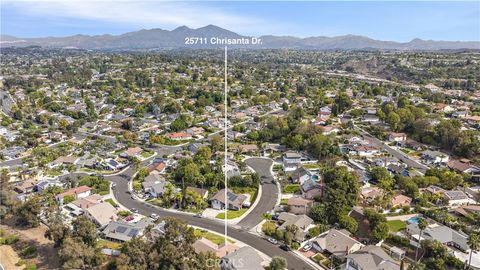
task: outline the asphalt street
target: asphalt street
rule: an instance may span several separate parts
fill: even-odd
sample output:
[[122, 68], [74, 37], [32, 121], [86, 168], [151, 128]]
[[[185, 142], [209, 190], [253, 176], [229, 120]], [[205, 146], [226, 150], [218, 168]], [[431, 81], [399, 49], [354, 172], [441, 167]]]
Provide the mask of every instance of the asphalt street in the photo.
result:
[[[224, 233], [224, 223], [220, 220], [216, 220], [198, 217], [190, 214], [170, 211], [165, 210], [159, 207], [133, 199], [128, 190], [128, 182], [134, 174], [134, 168], [128, 168], [123, 173], [111, 176], [105, 178], [117, 184], [113, 193], [117, 201], [125, 207], [129, 209], [134, 208], [138, 209], [139, 213], [146, 216], [150, 216], [154, 212], [161, 217], [174, 217], [179, 219], [190, 225], [207, 229], [222, 234]], [[281, 256], [287, 259], [289, 269], [314, 269], [311, 265], [299, 258], [294, 254], [280, 249], [278, 245], [274, 245], [262, 238], [248, 232], [248, 229], [240, 229], [230, 226], [228, 228], [228, 236], [239, 240], [271, 257], [276, 256]], [[253, 168], [257, 168], [256, 164], [260, 164], [258, 168], [267, 168], [265, 172], [259, 171], [261, 175], [270, 172], [270, 168], [269, 161], [264, 159], [256, 159], [250, 161]], [[249, 214], [253, 216], [245, 220], [246, 227], [256, 222], [255, 225], [261, 221], [261, 214], [254, 219], [253, 215], [256, 208]], [[262, 207], [261, 209], [272, 209], [275, 202], [271, 205], [273, 197], [266, 192], [262, 193], [269, 197], [267, 206], [262, 206], [260, 202], [256, 207]], [[258, 213], [264, 213], [259, 208]], [[277, 187], [272, 184], [272, 188], [275, 187], [275, 191]], [[265, 177], [264, 181], [269, 181]], [[269, 185], [267, 184], [268, 188], [266, 187], [269, 191]]]
[[273, 163], [272, 159], [255, 158], [251, 158], [246, 160], [246, 164], [254, 170], [260, 175], [261, 179], [262, 192], [258, 202], [254, 209], [237, 224], [242, 227], [242, 229], [248, 230], [260, 223], [263, 219], [262, 215], [267, 212], [273, 209], [277, 201], [278, 195], [278, 189], [274, 179], [271, 173], [270, 169]]
[[361, 134], [373, 143], [379, 147], [386, 151], [391, 155], [402, 161], [410, 167], [414, 168], [423, 174], [425, 174], [428, 168], [427, 166], [420, 163], [414, 160], [401, 151], [396, 149], [392, 148], [380, 140], [376, 138], [364, 130], [356, 126], [354, 126]]

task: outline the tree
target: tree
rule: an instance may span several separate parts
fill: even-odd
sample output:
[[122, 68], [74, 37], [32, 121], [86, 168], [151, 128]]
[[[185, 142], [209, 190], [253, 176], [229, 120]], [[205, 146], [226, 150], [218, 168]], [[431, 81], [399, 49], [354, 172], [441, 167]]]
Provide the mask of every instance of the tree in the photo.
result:
[[339, 225], [343, 228], [347, 229], [348, 231], [352, 233], [356, 233], [358, 228], [358, 224], [356, 220], [353, 218], [347, 215], [342, 215], [339, 220]]
[[9, 183], [10, 178], [9, 173], [7, 169], [2, 169], [0, 176], [0, 218], [3, 218], [6, 214], [11, 212], [14, 205], [14, 201], [12, 198], [12, 188], [10, 182]]
[[389, 123], [392, 130], [394, 131], [398, 131], [400, 127], [401, 121], [400, 116], [396, 113], [392, 111], [387, 116], [387, 120], [386, 118], [387, 123]]
[[32, 227], [36, 227], [40, 225], [40, 220], [39, 215], [41, 211], [40, 200], [40, 196], [34, 196], [28, 199], [19, 206], [18, 207], [15, 212], [17, 219], [16, 221], [18, 225], [31, 228]]
[[[422, 218], [420, 218], [418, 222], [418, 226], [420, 230], [419, 239], [419, 245], [421, 242], [422, 234], [424, 229], [426, 229], [428, 225], [428, 221], [426, 219]], [[418, 254], [419, 246], [418, 244], [416, 249], [415, 256], [415, 264], [419, 263], [418, 262]]]
[[273, 236], [274, 235], [276, 230], [276, 226], [274, 222], [266, 221], [262, 226], [262, 232], [269, 236]]
[[192, 159], [186, 158], [179, 161], [179, 164], [176, 169], [174, 175], [175, 180], [182, 183], [182, 197], [183, 195], [182, 203], [182, 207], [185, 207], [186, 191], [186, 184], [191, 184], [195, 185], [199, 183], [203, 183], [205, 179], [204, 179], [203, 175], [201, 175], [197, 165], [193, 161]]
[[287, 262], [285, 258], [277, 256], [273, 256], [271, 261], [269, 265], [270, 269], [273, 270], [282, 270], [287, 269]]
[[317, 204], [313, 206], [312, 206], [309, 211], [308, 216], [314, 220], [314, 221], [319, 222], [326, 223], [328, 214], [327, 216], [326, 208], [325, 204]]
[[73, 232], [73, 237], [81, 239], [81, 241], [89, 246], [95, 246], [97, 237], [98, 237], [97, 233], [97, 229], [94, 223], [91, 222], [88, 218], [84, 216], [81, 216], [77, 218], [72, 222]]
[[148, 259], [149, 246], [143, 241], [138, 238], [133, 238], [132, 240], [128, 241], [123, 245], [122, 244], [121, 254], [117, 260], [117, 268], [115, 269], [121, 270], [125, 270], [133, 268], [139, 270], [144, 270], [148, 269], [148, 263], [149, 257]]
[[385, 240], [388, 236], [389, 232], [389, 228], [387, 223], [383, 222], [377, 225], [376, 225], [372, 232], [372, 236], [373, 236], [375, 240], [379, 241], [381, 240]]
[[468, 242], [467, 242], [470, 248], [469, 260], [467, 269], [470, 268], [471, 264], [472, 254], [474, 251], [478, 251], [480, 248], [480, 235], [477, 233], [471, 233], [468, 238]]

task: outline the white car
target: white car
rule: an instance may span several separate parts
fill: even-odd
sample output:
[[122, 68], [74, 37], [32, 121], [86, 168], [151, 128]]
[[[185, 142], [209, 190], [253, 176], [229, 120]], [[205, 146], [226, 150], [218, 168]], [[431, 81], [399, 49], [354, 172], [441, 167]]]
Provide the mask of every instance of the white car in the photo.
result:
[[302, 250], [305, 252], [309, 251], [312, 247], [312, 245], [308, 244], [306, 244], [303, 248]]
[[156, 214], [154, 213], [153, 212], [150, 216], [151, 219], [156, 220], [160, 217]]
[[271, 243], [275, 245], [279, 243], [278, 242], [276, 239], [272, 238], [268, 238], [267, 240]]

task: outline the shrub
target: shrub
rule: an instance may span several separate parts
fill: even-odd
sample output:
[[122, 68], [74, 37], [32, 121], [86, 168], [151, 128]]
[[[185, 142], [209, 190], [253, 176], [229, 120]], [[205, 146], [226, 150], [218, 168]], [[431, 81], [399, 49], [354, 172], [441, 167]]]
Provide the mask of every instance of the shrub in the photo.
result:
[[26, 270], [36, 270], [37, 268], [36, 264], [35, 263], [31, 263], [27, 265], [25, 269]]
[[407, 247], [411, 244], [410, 243], [409, 239], [401, 236], [395, 235], [389, 235], [387, 238], [387, 242], [401, 246], [406, 247]]
[[274, 222], [268, 221], [262, 225], [262, 230], [265, 234], [269, 236], [273, 236], [274, 235], [276, 230], [276, 226]]
[[0, 245], [11, 245], [19, 241], [19, 236], [17, 235], [12, 235], [14, 234], [1, 238], [0, 239]]
[[20, 252], [21, 257], [22, 256], [23, 257], [27, 257], [31, 255], [37, 251], [37, 248], [34, 246], [29, 246], [25, 248]]

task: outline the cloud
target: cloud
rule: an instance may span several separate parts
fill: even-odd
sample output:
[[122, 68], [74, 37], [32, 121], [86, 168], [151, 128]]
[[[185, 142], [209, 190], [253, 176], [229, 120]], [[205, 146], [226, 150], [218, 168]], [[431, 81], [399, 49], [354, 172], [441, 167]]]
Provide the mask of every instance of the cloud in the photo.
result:
[[175, 2], [153, 1], [144, 0], [142, 1], [129, 1], [89, 0], [83, 1], [75, 0], [31, 1], [27, 0], [21, 1], [3, 0], [2, 5], [7, 5], [17, 11], [25, 14], [41, 16], [52, 19], [56, 18], [90, 20], [94, 21], [124, 24], [145, 28], [172, 28], [183, 25], [196, 28], [211, 24], [226, 28], [233, 31], [250, 34], [259, 34], [276, 30], [271, 27], [282, 27], [278, 24], [268, 23], [262, 19], [249, 16], [236, 14], [225, 9], [213, 6], [216, 3], [196, 2]]

